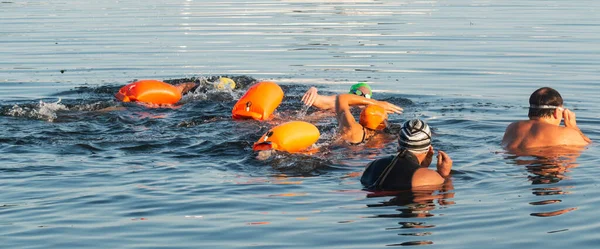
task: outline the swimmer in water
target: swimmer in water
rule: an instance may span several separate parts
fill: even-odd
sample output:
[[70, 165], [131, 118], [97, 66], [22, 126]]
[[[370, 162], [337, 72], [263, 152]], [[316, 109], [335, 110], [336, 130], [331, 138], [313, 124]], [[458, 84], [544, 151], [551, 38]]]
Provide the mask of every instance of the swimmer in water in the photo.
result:
[[[152, 82], [149, 84], [156, 84], [160, 87], [168, 86], [166, 89], [162, 88], [158, 88], [164, 90], [164, 96], [172, 101], [173, 95], [177, 98], [181, 98], [181, 96], [193, 90], [198, 84], [194, 82], [186, 82], [175, 84], [173, 89], [170, 84], [158, 81], [152, 80], [146, 80], [146, 82]], [[137, 81], [127, 85], [121, 88], [118, 93], [115, 94], [115, 99], [119, 101], [126, 102], [138, 102], [146, 107], [155, 108], [166, 106], [171, 106], [171, 104], [164, 104], [138, 101], [137, 97], [138, 97], [139, 92], [135, 92], [133, 93], [129, 91], [138, 85], [141, 81]], [[97, 110], [101, 112], [118, 111], [127, 109], [123, 106], [113, 106]], [[146, 86], [145, 90], [140, 91], [142, 92], [147, 91], [152, 91], [153, 89]], [[179, 102], [179, 99], [175, 100]]]
[[[591, 143], [590, 139], [584, 135], [577, 125], [576, 120], [575, 113], [570, 110], [563, 107], [563, 100], [560, 94], [556, 90], [549, 87], [542, 87], [531, 94], [529, 101], [529, 107], [528, 120], [513, 122], [507, 127], [501, 144], [508, 150], [514, 152], [533, 148], [557, 146], [580, 146], [582, 147]], [[561, 121], [564, 121], [564, 126], [560, 126]]]
[[[324, 110], [333, 110], [335, 107], [336, 95], [319, 95], [316, 87], [312, 87], [302, 96], [302, 102], [307, 106], [313, 106], [319, 109]], [[349, 93], [364, 97], [370, 99], [372, 96], [372, 91], [370, 86], [366, 83], [361, 82], [351, 86]]]
[[180, 90], [182, 95], [183, 95], [189, 92], [194, 89], [194, 88], [198, 86], [198, 84], [194, 82], [183, 82], [185, 83], [180, 83], [175, 85], [176, 88]]
[[370, 190], [403, 190], [426, 186], [430, 186], [443, 184], [450, 174], [453, 162], [449, 156], [444, 152], [439, 150], [437, 156], [437, 170], [432, 170], [428, 168], [432, 161], [434, 150], [431, 144], [431, 131], [428, 125], [423, 121], [419, 119], [413, 119], [403, 123], [398, 139], [399, 145], [398, 154], [375, 160], [367, 165], [361, 178], [361, 183]]
[[[384, 129], [387, 125], [388, 114], [394, 113], [401, 114], [403, 109], [400, 107], [385, 101], [379, 101], [352, 94], [341, 94], [336, 96], [335, 106], [336, 114], [336, 118], [338, 122], [338, 131], [342, 140], [350, 144], [361, 144], [374, 135], [379, 131]], [[351, 106], [366, 106], [361, 113], [359, 122], [356, 121], [350, 110]]]

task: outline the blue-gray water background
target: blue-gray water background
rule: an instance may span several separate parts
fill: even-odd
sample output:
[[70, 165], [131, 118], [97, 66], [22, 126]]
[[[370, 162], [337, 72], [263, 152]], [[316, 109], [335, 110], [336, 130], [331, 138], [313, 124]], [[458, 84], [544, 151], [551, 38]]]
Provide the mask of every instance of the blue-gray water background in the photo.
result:
[[[596, 248], [600, 242], [598, 179], [600, 172], [597, 145], [593, 144], [580, 154], [556, 158], [518, 157], [504, 153], [499, 143], [508, 122], [526, 118], [528, 96], [537, 88], [548, 85], [560, 91], [567, 107], [576, 111], [579, 127], [595, 141], [600, 141], [599, 119], [600, 1], [478, 0], [434, 1], [351, 0], [325, 1], [300, 0], [226, 1], [161, 0], [75, 1], [6, 1], [0, 2], [0, 242], [2, 248], [383, 248], [390, 246], [423, 245], [432, 248]], [[415, 116], [426, 120], [434, 129], [434, 144], [453, 156], [455, 173], [450, 187], [431, 193], [403, 193], [396, 196], [373, 196], [362, 190], [358, 175], [368, 161], [394, 152], [394, 142], [382, 149], [362, 148], [336, 150], [310, 158], [283, 154], [266, 161], [256, 160], [250, 146], [272, 124], [253, 122], [234, 122], [229, 118], [231, 107], [243, 91], [222, 94], [195, 93], [185, 97], [180, 108], [150, 109], [133, 104], [120, 111], [104, 112], [102, 108], [123, 106], [111, 97], [118, 88], [136, 79], [168, 79], [219, 76], [244, 76], [281, 83], [287, 94], [281, 112], [291, 120], [301, 108], [300, 95], [312, 85], [327, 93], [345, 92], [354, 82], [367, 81], [375, 88], [374, 97], [404, 105], [405, 113], [390, 118], [397, 123]], [[335, 132], [332, 119], [319, 120], [323, 135], [321, 144], [327, 144]]]

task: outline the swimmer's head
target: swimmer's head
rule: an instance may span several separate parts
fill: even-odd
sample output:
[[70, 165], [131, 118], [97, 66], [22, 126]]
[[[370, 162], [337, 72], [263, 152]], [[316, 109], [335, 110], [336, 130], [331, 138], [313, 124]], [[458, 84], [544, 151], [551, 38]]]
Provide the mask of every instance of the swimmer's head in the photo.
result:
[[425, 153], [429, 150], [429, 146], [431, 145], [431, 131], [428, 125], [423, 121], [419, 119], [413, 119], [405, 122], [402, 126], [399, 136], [398, 140], [400, 149], [405, 149], [411, 152], [416, 154]]
[[387, 121], [388, 117], [386, 112], [384, 108], [380, 106], [376, 105], [369, 105], [363, 109], [360, 115], [359, 123], [364, 127], [373, 130], [380, 130], [384, 129], [387, 125]]
[[563, 106], [563, 100], [560, 94], [555, 89], [548, 87], [542, 87], [532, 93], [529, 99], [529, 103], [530, 105], [528, 114], [529, 118], [538, 118], [549, 117], [554, 114], [555, 109]]
[[361, 82], [351, 86], [349, 93], [365, 97], [370, 99], [372, 96], [372, 90], [370, 86], [367, 83]]

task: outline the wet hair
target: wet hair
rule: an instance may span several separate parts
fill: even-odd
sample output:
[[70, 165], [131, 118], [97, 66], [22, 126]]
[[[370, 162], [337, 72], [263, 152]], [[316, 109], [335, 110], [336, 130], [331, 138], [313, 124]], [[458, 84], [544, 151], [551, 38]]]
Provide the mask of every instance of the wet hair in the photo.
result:
[[558, 107], [563, 105], [563, 101], [562, 97], [559, 92], [552, 88], [548, 87], [543, 87], [538, 89], [532, 93], [529, 99], [530, 109], [529, 107], [528, 117], [530, 118], [539, 117], [537, 118], [549, 117], [553, 114], [556, 108], [540, 108], [540, 106], [554, 106]]

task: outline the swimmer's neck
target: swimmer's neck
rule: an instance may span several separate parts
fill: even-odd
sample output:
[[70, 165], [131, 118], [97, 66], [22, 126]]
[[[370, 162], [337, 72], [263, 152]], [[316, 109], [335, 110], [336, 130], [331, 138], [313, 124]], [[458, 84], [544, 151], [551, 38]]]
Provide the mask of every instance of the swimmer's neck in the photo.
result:
[[[419, 165], [422, 163], [425, 158], [427, 154], [428, 153], [421, 153], [417, 154], [414, 154], [418, 161]], [[429, 166], [428, 164], [427, 167]]]
[[535, 122], [548, 124], [558, 126], [559, 126], [561, 121], [562, 120], [551, 117], [530, 117], [529, 120]]

